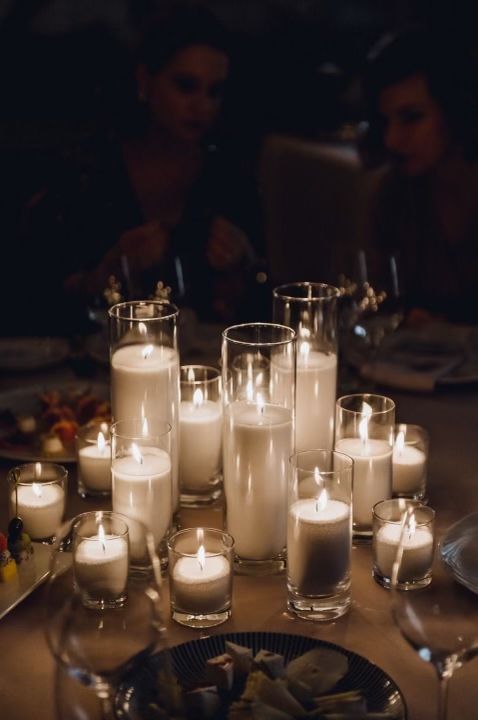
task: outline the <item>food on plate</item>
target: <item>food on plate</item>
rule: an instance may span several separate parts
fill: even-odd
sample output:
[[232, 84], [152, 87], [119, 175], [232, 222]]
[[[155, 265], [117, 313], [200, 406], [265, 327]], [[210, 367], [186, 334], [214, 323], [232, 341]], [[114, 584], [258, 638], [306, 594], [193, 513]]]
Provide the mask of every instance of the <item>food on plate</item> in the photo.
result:
[[16, 414], [10, 407], [0, 412], [0, 448], [39, 454], [53, 459], [66, 454], [74, 456], [76, 434], [79, 427], [93, 420], [110, 420], [110, 403], [102, 397], [98, 397], [89, 387], [82, 389], [49, 390], [39, 394], [34, 403], [37, 407], [30, 415], [24, 412]]
[[33, 554], [34, 550], [30, 536], [24, 532], [24, 528], [23, 521], [18, 517], [13, 517], [8, 526], [8, 538], [7, 542], [9, 551], [14, 561], [18, 564], [29, 560]]
[[311, 720], [344, 720], [348, 718], [375, 719], [393, 718], [390, 714], [369, 712], [365, 698], [360, 689], [342, 691], [339, 684], [349, 671], [347, 655], [330, 648], [316, 647], [287, 663], [284, 656], [262, 648], [254, 657], [251, 649], [226, 640], [224, 653], [206, 661], [203, 687], [181, 688], [176, 678], [162, 668], [158, 674], [158, 702], [148, 703], [147, 720], [181, 720], [185, 718], [197, 720], [298, 720], [307, 718]]
[[17, 575], [17, 569], [15, 561], [11, 555], [10, 551], [8, 549], [6, 536], [0, 532], [0, 583], [2, 582], [6, 583], [14, 579]]

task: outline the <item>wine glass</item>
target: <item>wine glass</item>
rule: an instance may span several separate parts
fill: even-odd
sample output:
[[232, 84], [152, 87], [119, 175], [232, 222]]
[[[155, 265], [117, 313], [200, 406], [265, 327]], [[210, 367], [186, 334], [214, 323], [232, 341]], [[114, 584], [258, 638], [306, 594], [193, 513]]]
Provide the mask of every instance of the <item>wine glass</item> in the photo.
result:
[[393, 615], [402, 635], [423, 660], [432, 664], [437, 674], [439, 682], [438, 720], [447, 720], [448, 683], [455, 671], [478, 654], [478, 599], [475, 594], [456, 582], [441, 560], [436, 547], [432, 580], [426, 587], [409, 586], [403, 591], [399, 578], [406, 553], [404, 549], [407, 534], [413, 531], [414, 507], [409, 507], [402, 517], [402, 527], [392, 574], [392, 609]]
[[160, 561], [156, 553], [153, 536], [142, 523], [112, 512], [100, 511], [80, 514], [60, 527], [52, 552], [46, 598], [46, 615], [45, 630], [50, 650], [62, 669], [71, 677], [94, 690], [100, 701], [104, 720], [114, 719], [114, 703], [118, 686], [125, 675], [147, 660], [152, 654], [165, 648], [165, 636], [162, 615]]

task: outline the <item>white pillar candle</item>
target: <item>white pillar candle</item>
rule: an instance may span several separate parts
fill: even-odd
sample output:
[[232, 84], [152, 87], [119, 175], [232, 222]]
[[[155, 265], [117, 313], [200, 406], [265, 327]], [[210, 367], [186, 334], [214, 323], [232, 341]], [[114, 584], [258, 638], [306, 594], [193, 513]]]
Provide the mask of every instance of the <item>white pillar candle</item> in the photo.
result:
[[[403, 553], [398, 579], [401, 583], [422, 578], [428, 573], [432, 565], [433, 553], [433, 535], [429, 528], [417, 526], [413, 531], [405, 530]], [[401, 522], [394, 523], [390, 522], [381, 526], [377, 532], [375, 539], [375, 563], [383, 576], [391, 579], [393, 566], [397, 553], [402, 527]]]
[[244, 401], [234, 401], [225, 408], [223, 466], [228, 531], [234, 538], [236, 551], [239, 557], [252, 560], [266, 560], [276, 556], [284, 549], [286, 542], [287, 512], [287, 483], [289, 458], [292, 453], [292, 411], [284, 407], [268, 404], [261, 407]]
[[[163, 539], [170, 525], [172, 514], [171, 474], [171, 461], [169, 455], [163, 450], [152, 447], [141, 447], [139, 453], [117, 458], [112, 461], [112, 501], [113, 511], [143, 522], [151, 531], [157, 544]], [[134, 533], [131, 533], [130, 540], [133, 549], [135, 542]]]
[[115, 421], [137, 418], [157, 417], [171, 423], [171, 452], [173, 491], [173, 507], [177, 507], [179, 501], [178, 480], [178, 426], [179, 404], [179, 355], [173, 348], [150, 344], [135, 344], [117, 348], [111, 358], [111, 380], [112, 414]]
[[77, 547], [74, 553], [74, 566], [75, 578], [80, 589], [91, 595], [115, 598], [123, 593], [126, 586], [128, 571], [128, 544], [125, 538], [108, 534], [98, 535], [82, 540]]
[[24, 530], [34, 541], [52, 537], [55, 533], [62, 520], [65, 506], [65, 494], [63, 489], [59, 484], [51, 483], [34, 483], [28, 484], [20, 484], [12, 491], [11, 502], [14, 512], [23, 520]]
[[206, 553], [201, 563], [197, 557], [180, 557], [175, 564], [172, 575], [174, 606], [177, 611], [186, 613], [203, 615], [223, 611], [229, 604], [231, 572], [230, 564], [225, 557], [218, 555], [211, 556]]
[[222, 429], [222, 411], [220, 403], [203, 399], [202, 392], [197, 390], [193, 401], [181, 401], [179, 410], [180, 430], [180, 443], [179, 472], [180, 486], [190, 490], [207, 490], [210, 481], [218, 471], [221, 465]]
[[288, 574], [289, 581], [300, 595], [322, 595], [336, 592], [337, 585], [345, 580], [349, 572], [351, 540], [350, 507], [343, 501], [327, 499], [325, 503], [320, 503], [320, 499], [309, 498], [295, 501], [289, 508], [287, 542]]
[[353, 520], [356, 525], [372, 527], [372, 509], [375, 503], [392, 496], [392, 449], [386, 440], [374, 439], [364, 439], [350, 437], [339, 440], [336, 444], [336, 450], [349, 456], [354, 460], [353, 479]]
[[111, 447], [110, 443], [105, 441], [103, 434], [100, 432], [96, 443], [88, 444], [78, 450], [78, 458], [79, 466], [78, 470], [83, 486], [87, 489], [101, 492], [106, 492], [111, 490]]
[[335, 354], [326, 354], [321, 352], [305, 349], [306, 343], [302, 343], [297, 354], [296, 399], [296, 451], [308, 450], [317, 448], [332, 449], [333, 445], [334, 420], [336, 397], [337, 371], [337, 358]]
[[426, 461], [425, 453], [419, 448], [411, 444], [407, 444], [404, 438], [403, 432], [398, 434], [393, 451], [393, 492], [397, 494], [412, 494], [420, 492], [424, 485], [424, 480]]

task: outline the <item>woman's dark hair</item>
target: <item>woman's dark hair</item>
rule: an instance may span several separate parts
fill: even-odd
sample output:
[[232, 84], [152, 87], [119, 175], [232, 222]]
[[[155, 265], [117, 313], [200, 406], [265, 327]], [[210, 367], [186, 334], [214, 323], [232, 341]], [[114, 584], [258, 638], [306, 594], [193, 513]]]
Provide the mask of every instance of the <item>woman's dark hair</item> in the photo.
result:
[[462, 148], [466, 158], [471, 161], [478, 159], [478, 116], [477, 69], [475, 59], [462, 43], [456, 42], [450, 37], [434, 31], [422, 29], [413, 29], [394, 35], [385, 36], [370, 53], [363, 83], [363, 93], [369, 125], [369, 142], [371, 149], [377, 151], [382, 145], [382, 125], [378, 110], [379, 98], [382, 91], [387, 87], [418, 73], [425, 76], [430, 93], [443, 111], [450, 133], [457, 144]]
[[143, 63], [151, 74], [159, 72], [173, 57], [179, 50], [195, 45], [206, 45], [224, 53], [229, 56], [231, 54], [230, 39], [228, 33], [213, 13], [205, 7], [195, 5], [182, 4], [173, 6], [167, 12], [156, 16], [145, 33], [138, 49], [137, 57], [138, 63]]

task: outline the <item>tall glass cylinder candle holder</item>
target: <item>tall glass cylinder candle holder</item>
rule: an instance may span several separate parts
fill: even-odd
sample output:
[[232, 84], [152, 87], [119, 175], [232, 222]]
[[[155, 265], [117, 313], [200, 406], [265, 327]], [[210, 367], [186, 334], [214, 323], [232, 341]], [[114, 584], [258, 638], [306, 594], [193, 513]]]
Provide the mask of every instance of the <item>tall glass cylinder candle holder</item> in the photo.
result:
[[37, 462], [24, 464], [11, 469], [7, 476], [9, 491], [10, 516], [20, 518], [23, 524], [23, 531], [29, 535], [32, 540], [41, 541], [48, 544], [53, 542], [55, 538], [55, 532], [60, 525], [64, 516], [67, 488], [68, 471], [61, 465], [48, 462]]
[[111, 495], [111, 452], [110, 429], [109, 423], [103, 420], [89, 422], [78, 429], [76, 439], [76, 445], [78, 465], [78, 492], [83, 498], [90, 497], [107, 497]]
[[227, 530], [234, 537], [236, 553], [236, 571], [245, 574], [270, 574], [284, 570], [287, 520], [287, 486], [289, 458], [294, 448], [295, 344], [296, 335], [292, 328], [270, 323], [251, 323], [229, 327], [223, 332], [222, 359], [224, 416], [223, 423], [223, 467]]
[[149, 300], [127, 302], [114, 305], [109, 311], [112, 414], [114, 422], [134, 418], [159, 417], [171, 424], [171, 450], [173, 489], [173, 509], [177, 509], [179, 505], [178, 471], [179, 397], [179, 358], [177, 337], [178, 307], [167, 302]]
[[123, 605], [126, 599], [126, 591], [129, 563], [129, 530], [126, 518], [113, 512], [105, 511], [90, 511], [77, 516], [72, 526], [73, 556], [73, 567], [76, 586], [86, 607], [97, 608], [115, 608]]
[[276, 287], [273, 291], [273, 317], [274, 321], [293, 328], [297, 334], [296, 416], [296, 451], [308, 450], [316, 448], [333, 449], [337, 374], [337, 304], [340, 293], [337, 287], [323, 283], [297, 282]]
[[354, 460], [353, 497], [353, 532], [355, 538], [371, 539], [372, 535], [372, 510], [374, 505], [381, 500], [392, 498], [392, 452], [395, 417], [395, 404], [389, 397], [371, 394], [353, 394], [339, 398], [336, 407], [336, 432], [335, 449], [350, 456]]
[[294, 454], [291, 458], [287, 539], [287, 573], [288, 609], [297, 616], [308, 620], [323, 621], [332, 620], [345, 614], [350, 606], [350, 567], [352, 540], [352, 482], [353, 460], [346, 455], [333, 451], [317, 449]]
[[[173, 509], [172, 500], [171, 427], [167, 422], [153, 418], [139, 418], [115, 422], [111, 427], [112, 443], [112, 503], [113, 511], [144, 523], [152, 534], [163, 564], [167, 562], [166, 538], [171, 526]], [[136, 544], [134, 533], [130, 531], [130, 543], [133, 557], [143, 554], [143, 548]]]
[[429, 449], [429, 434], [424, 427], [413, 424], [398, 423], [395, 428], [393, 454], [392, 458], [393, 466], [393, 496], [419, 500], [423, 500], [426, 495], [427, 470]]
[[205, 628], [222, 624], [231, 616], [234, 540], [228, 533], [217, 529], [198, 527], [179, 531], [170, 537], [168, 542], [171, 615], [174, 620], [180, 624], [198, 628]]
[[179, 467], [180, 501], [182, 505], [192, 507], [200, 506], [214, 502], [221, 495], [222, 441], [222, 409], [221, 372], [213, 367], [194, 365], [185, 365], [180, 368], [180, 384], [181, 398], [179, 410], [180, 444]]

